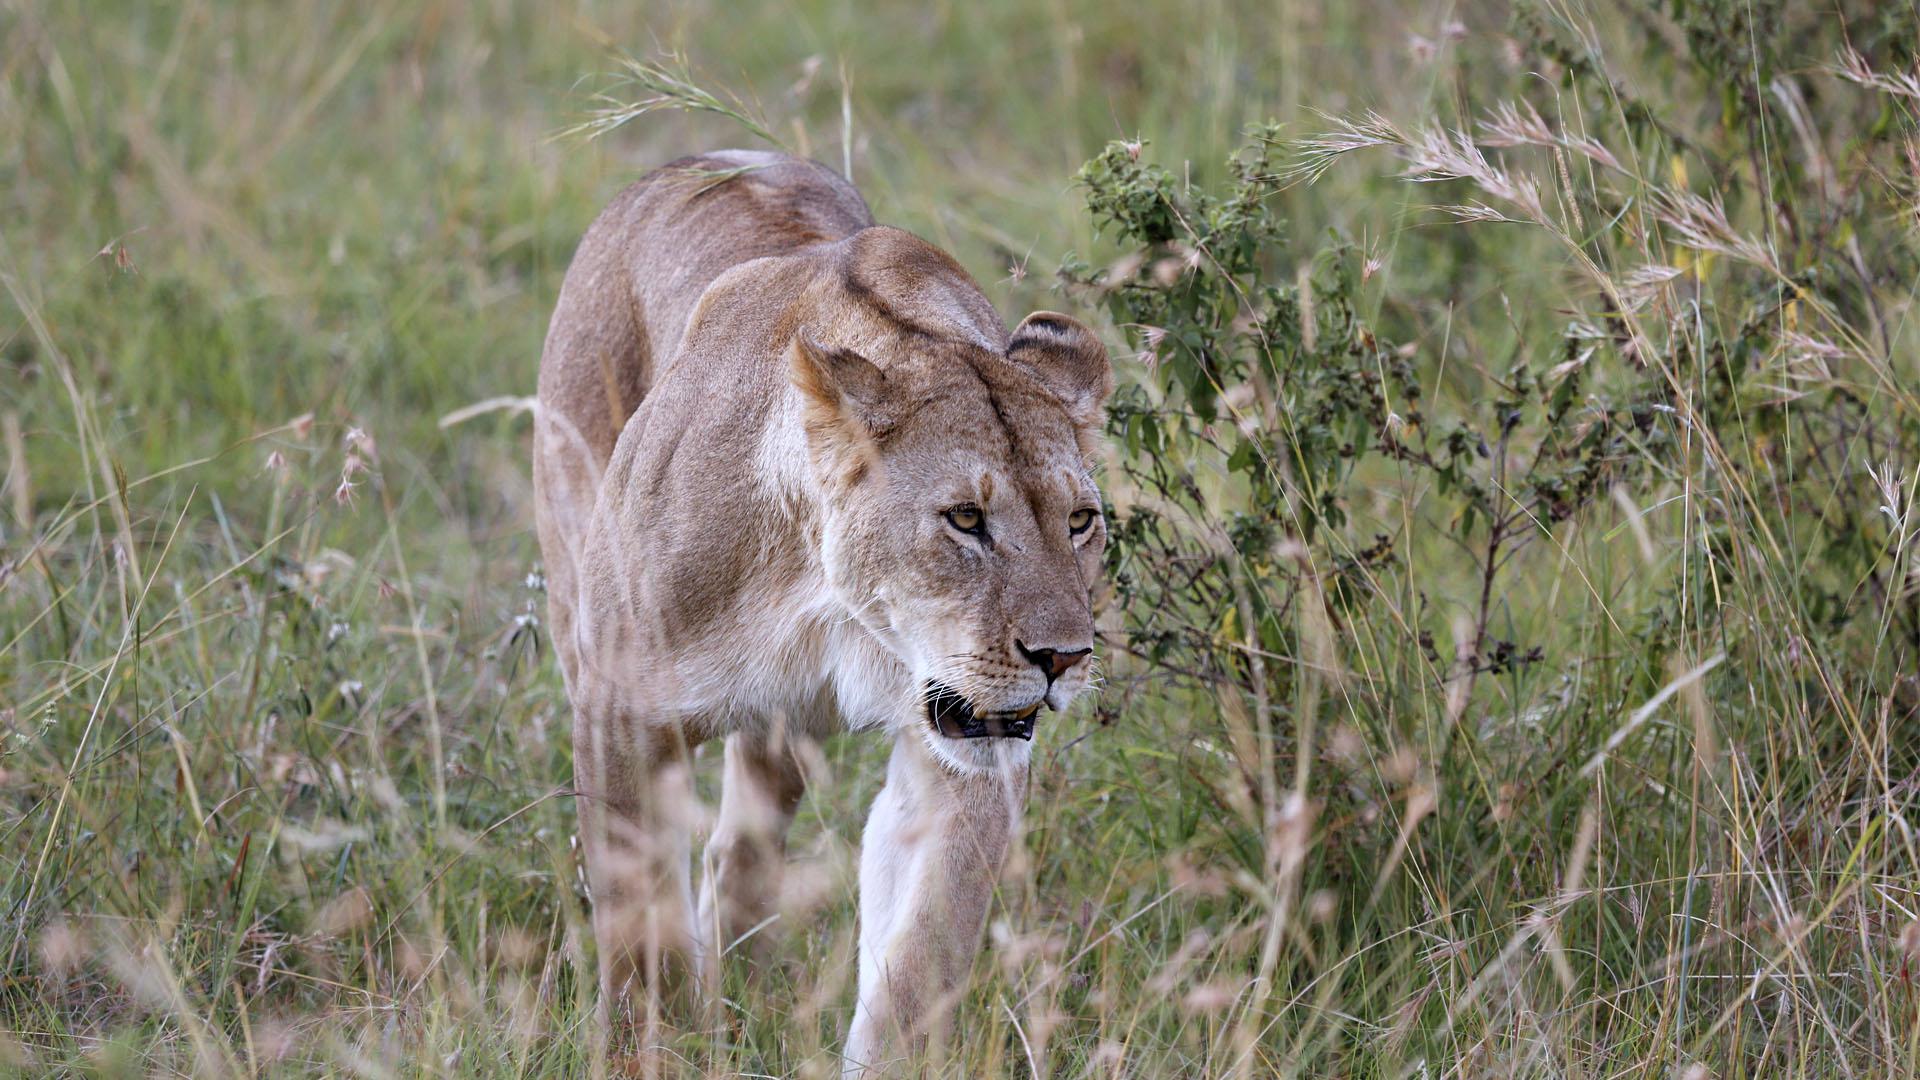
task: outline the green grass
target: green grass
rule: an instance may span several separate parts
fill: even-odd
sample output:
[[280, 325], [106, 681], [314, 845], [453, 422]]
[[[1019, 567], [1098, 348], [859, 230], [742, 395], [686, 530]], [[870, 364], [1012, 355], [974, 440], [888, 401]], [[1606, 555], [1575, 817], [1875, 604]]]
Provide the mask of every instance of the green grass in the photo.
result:
[[[620, 59], [683, 52], [699, 85], [736, 92], [785, 144], [851, 171], [878, 215], [951, 249], [1010, 321], [1039, 306], [1097, 314], [1054, 284], [1067, 256], [1112, 260], [1072, 178], [1111, 138], [1135, 138], [1182, 183], [1216, 184], [1246, 125], [1275, 118], [1303, 137], [1372, 107], [1403, 125], [1467, 126], [1497, 102], [1562, 90], [1529, 28], [1588, 44], [1616, 83], [1610, 101], [1568, 90], [1555, 122], [1598, 132], [1644, 103], [1699, 151], [1665, 154], [1643, 133], [1615, 146], [1651, 183], [1725, 192], [1733, 221], [1800, 266], [1859, 250], [1865, 285], [1814, 283], [1771, 317], [1848, 346], [1827, 364], [1770, 351], [1785, 374], [1673, 390], [1715, 416], [1720, 458], [1669, 423], [1682, 452], [1523, 547], [1481, 609], [1483, 538], [1417, 477], [1371, 467], [1354, 471], [1334, 552], [1400, 538], [1363, 617], [1301, 630], [1320, 671], [1261, 729], [1243, 697], [1125, 656], [1121, 613], [1110, 611], [1109, 688], [1043, 735], [1025, 829], [1007, 869], [943, 1076], [1885, 1078], [1920, 1075], [1919, 666], [1911, 637], [1919, 478], [1889, 500], [1862, 470], [1920, 466], [1914, 286], [1914, 102], [1824, 74], [1830, 54], [1797, 53], [1778, 69], [1816, 108], [1834, 175], [1865, 194], [1814, 201], [1817, 154], [1754, 167], [1727, 146], [1799, 146], [1777, 91], [1751, 133], [1695, 59], [1801, 22], [1808, 42], [1920, 24], [1912, 5], [1691, 7], [1733, 21], [1697, 39], [1671, 7], [1466, 4], [966, 4], [702, 3], [86, 3], [16, 0], [0, 14], [0, 896], [0, 1071], [29, 1075], [580, 1075], [591, 1071], [592, 956], [571, 832], [569, 712], [543, 638], [523, 415], [499, 409], [442, 428], [456, 409], [531, 392], [545, 324], [573, 245], [599, 206], [638, 172], [685, 152], [754, 138], [727, 118], [656, 112], [596, 141], [552, 136], [580, 122]], [[1689, 269], [1675, 343], [1734, 340], [1757, 286], [1661, 233], [1623, 246], [1588, 206], [1572, 242], [1532, 225], [1451, 225], [1423, 207], [1479, 197], [1469, 180], [1423, 188], [1381, 150], [1272, 195], [1296, 237], [1281, 282], [1335, 230], [1380, 263], [1357, 294], [1365, 318], [1415, 349], [1441, 425], [1479, 414], [1515, 358], [1551, 367], [1571, 317], [1606, 317], [1604, 286], [1653, 256]], [[851, 1009], [857, 836], [886, 748], [837, 739], [794, 831], [795, 883], [776, 966], [727, 972], [722, 1022], [669, 1040], [665, 1074], [830, 1077]], [[1476, 619], [1544, 660], [1462, 683], [1447, 665]], [[1526, 161], [1547, 192], [1588, 186], [1546, 155]], [[1123, 380], [1152, 378], [1108, 325]], [[1222, 638], [1221, 612], [1177, 613]], [[1109, 469], [1116, 506], [1142, 497]]]

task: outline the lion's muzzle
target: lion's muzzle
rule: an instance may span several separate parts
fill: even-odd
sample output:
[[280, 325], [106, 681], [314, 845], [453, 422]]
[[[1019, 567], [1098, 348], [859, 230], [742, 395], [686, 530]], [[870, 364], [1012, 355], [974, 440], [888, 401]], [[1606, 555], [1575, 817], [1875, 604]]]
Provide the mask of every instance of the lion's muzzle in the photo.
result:
[[965, 739], [986, 738], [1015, 738], [1031, 741], [1034, 719], [1040, 708], [1040, 701], [1014, 712], [981, 714], [962, 696], [950, 688], [940, 684], [933, 684], [926, 697], [926, 710], [929, 722], [945, 737]]

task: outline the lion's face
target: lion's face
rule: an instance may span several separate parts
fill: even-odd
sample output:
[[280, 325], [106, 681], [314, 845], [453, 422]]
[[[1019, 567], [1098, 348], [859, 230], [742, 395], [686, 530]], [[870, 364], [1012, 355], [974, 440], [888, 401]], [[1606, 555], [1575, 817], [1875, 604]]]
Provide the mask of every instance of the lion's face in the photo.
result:
[[826, 504], [821, 547], [830, 585], [860, 620], [906, 664], [921, 695], [910, 717], [949, 761], [971, 761], [989, 748], [963, 743], [1029, 739], [1043, 709], [1064, 709], [1092, 678], [1094, 629], [1089, 595], [1099, 576], [1106, 533], [1088, 456], [1111, 379], [1104, 349], [1085, 327], [1063, 316], [1040, 314], [1023, 323], [1004, 356], [972, 346], [939, 344], [907, 362], [890, 363], [885, 374], [860, 356], [799, 346], [795, 374], [814, 406], [808, 433]]
[[826, 545], [830, 579], [843, 595], [873, 602], [873, 618], [867, 620], [909, 666], [929, 696], [929, 722], [946, 737], [1030, 736], [1034, 716], [1044, 705], [1062, 709], [1086, 684], [1094, 639], [1089, 592], [1098, 575], [1105, 537], [1098, 492], [1080, 455], [1073, 426], [1056, 400], [1038, 387], [1009, 380], [994, 389], [971, 377], [948, 386], [941, 397], [921, 408], [883, 443], [865, 485], [875, 488], [872, 498], [849, 498]]

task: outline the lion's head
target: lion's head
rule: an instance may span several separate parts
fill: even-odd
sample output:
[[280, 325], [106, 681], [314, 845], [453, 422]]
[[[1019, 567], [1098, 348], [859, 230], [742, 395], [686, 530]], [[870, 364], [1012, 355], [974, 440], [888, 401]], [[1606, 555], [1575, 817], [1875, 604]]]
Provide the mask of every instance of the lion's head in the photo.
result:
[[792, 345], [792, 373], [806, 403], [807, 439], [824, 506], [820, 547], [831, 588], [906, 666], [923, 696], [913, 717], [941, 757], [956, 765], [990, 760], [1016, 740], [1028, 740], [1042, 708], [1062, 709], [1090, 683], [1094, 637], [1090, 593], [1099, 576], [1106, 536], [1100, 496], [1091, 473], [1097, 430], [1113, 380], [1106, 350], [1086, 326], [1067, 316], [1041, 311], [1024, 320], [1001, 351], [968, 342], [923, 339], [881, 365], [851, 349], [822, 347], [801, 332]]

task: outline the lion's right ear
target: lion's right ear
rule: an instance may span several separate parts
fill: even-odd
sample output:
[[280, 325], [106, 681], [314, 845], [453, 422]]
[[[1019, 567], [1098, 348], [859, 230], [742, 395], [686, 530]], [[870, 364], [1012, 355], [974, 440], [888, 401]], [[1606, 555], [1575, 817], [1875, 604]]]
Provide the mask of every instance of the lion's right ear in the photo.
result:
[[1106, 349], [1091, 329], [1071, 316], [1041, 310], [1028, 316], [1013, 332], [1007, 352], [1007, 359], [1028, 369], [1061, 400], [1074, 422], [1084, 430], [1097, 428], [1104, 418], [1104, 405], [1114, 386], [1111, 364]]
[[885, 406], [891, 389], [883, 371], [852, 350], [826, 348], [816, 343], [803, 328], [794, 337], [790, 348], [789, 377], [804, 399], [804, 422], [811, 444], [817, 452], [831, 458], [872, 462], [878, 459], [873, 440], [890, 424]]

